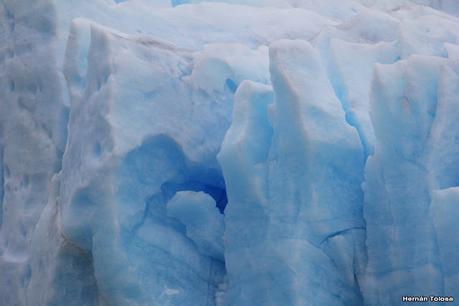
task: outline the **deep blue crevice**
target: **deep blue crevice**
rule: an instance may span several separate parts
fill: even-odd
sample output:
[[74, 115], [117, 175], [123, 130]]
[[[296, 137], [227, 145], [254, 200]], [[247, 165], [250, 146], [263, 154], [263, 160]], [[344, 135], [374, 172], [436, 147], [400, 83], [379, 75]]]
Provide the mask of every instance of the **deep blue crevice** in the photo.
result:
[[237, 89], [238, 85], [237, 84], [234, 80], [230, 79], [227, 79], [225, 83], [227, 87], [231, 90], [232, 93], [235, 93]]
[[[152, 194], [148, 200], [148, 206], [152, 205], [158, 207], [165, 204], [179, 191], [187, 191], [204, 192], [213, 197], [220, 212], [223, 213], [228, 201], [227, 200], [225, 182], [222, 174], [220, 170], [216, 168], [215, 163], [207, 164], [203, 162], [193, 162], [189, 160], [179, 144], [172, 138], [166, 135], [157, 135], [149, 139], [145, 140], [143, 144], [138, 148], [129, 153], [124, 160], [121, 175], [123, 179], [121, 193], [128, 197], [135, 198], [156, 184], [160, 184], [161, 192]], [[146, 209], [151, 211], [152, 207]]]
[[204, 192], [210, 195], [215, 201], [219, 211], [223, 214], [226, 206], [228, 202], [227, 198], [226, 189], [197, 181], [190, 180], [182, 183], [173, 183], [169, 182], [162, 185], [162, 190], [163, 194], [165, 194], [168, 199], [172, 198], [175, 193], [182, 191]]

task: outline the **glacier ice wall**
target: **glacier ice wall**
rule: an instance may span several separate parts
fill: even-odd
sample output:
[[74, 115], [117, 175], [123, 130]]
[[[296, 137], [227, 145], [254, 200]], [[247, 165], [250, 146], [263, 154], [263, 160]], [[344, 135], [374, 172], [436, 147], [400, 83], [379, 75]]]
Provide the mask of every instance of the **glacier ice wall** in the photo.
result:
[[459, 110], [459, 6], [455, 0], [344, 0], [222, 0], [218, 1], [120, 0], [0, 0], [0, 305], [153, 305], [228, 306], [263, 305], [399, 305], [403, 295], [426, 295], [459, 296], [459, 247], [457, 219], [459, 215]]
[[[346, 123], [344, 112], [320, 62], [319, 53], [309, 44], [301, 40], [289, 41], [282, 40], [270, 45], [271, 76], [274, 95], [269, 95], [261, 85], [243, 83], [236, 94], [234, 120], [224, 142], [219, 156], [227, 184], [229, 205], [225, 212], [226, 236], [226, 263], [230, 285], [227, 294], [228, 305], [282, 305], [300, 305], [305, 303], [331, 305], [336, 303], [336, 296], [340, 296], [341, 302], [348, 305], [361, 304], [361, 296], [355, 276], [354, 263], [360, 260], [363, 252], [364, 223], [361, 207], [363, 193], [359, 185], [362, 180], [364, 155], [356, 130]], [[257, 235], [246, 235], [246, 231]], [[257, 265], [252, 264], [256, 257]]]

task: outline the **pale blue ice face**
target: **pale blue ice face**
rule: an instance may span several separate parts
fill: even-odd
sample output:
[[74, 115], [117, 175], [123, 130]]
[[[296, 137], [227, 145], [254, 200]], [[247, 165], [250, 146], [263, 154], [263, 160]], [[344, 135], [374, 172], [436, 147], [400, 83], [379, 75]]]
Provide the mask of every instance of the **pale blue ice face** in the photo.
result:
[[345, 0], [185, 0], [59, 0], [0, 0], [0, 306], [90, 305], [139, 306], [215, 306], [400, 305], [402, 296], [430, 295], [459, 297], [459, 243], [458, 239], [459, 197], [459, 2], [452, 0]]

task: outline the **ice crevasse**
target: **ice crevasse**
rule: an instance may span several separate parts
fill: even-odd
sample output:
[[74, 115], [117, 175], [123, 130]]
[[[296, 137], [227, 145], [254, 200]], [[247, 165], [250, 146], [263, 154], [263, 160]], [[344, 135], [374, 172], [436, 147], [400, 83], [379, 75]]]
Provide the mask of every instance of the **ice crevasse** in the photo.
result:
[[459, 92], [459, 4], [453, 0], [346, 0], [224, 0], [219, 1], [141, 0], [0, 0], [0, 305], [89, 305], [227, 306], [380, 305], [401, 305], [403, 296], [439, 296], [459, 298]]

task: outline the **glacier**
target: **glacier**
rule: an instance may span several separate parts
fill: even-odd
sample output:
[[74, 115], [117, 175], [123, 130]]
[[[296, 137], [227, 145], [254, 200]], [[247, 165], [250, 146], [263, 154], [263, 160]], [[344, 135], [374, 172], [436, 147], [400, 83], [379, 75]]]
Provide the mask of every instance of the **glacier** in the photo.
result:
[[[117, 0], [0, 0], [0, 306], [120, 305], [199, 306], [403, 305], [402, 296], [437, 296], [459, 298], [459, 68], [459, 3], [455, 0]], [[426, 302], [431, 305], [454, 304]]]

